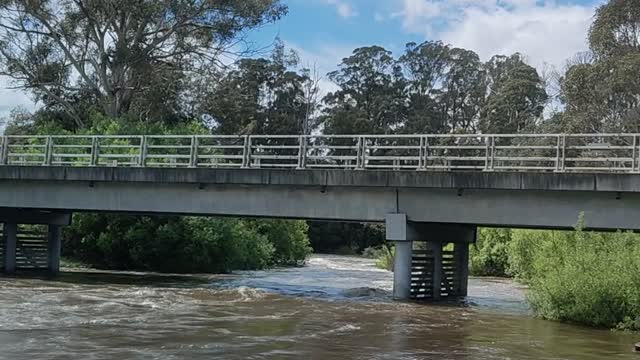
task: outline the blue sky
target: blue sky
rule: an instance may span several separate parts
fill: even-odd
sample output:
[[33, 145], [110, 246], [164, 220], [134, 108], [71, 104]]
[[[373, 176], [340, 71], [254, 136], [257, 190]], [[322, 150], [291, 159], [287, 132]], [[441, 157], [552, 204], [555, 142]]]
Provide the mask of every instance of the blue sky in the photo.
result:
[[[574, 54], [587, 49], [586, 40], [587, 32], [595, 10], [605, 0], [281, 0], [289, 6], [289, 14], [277, 23], [263, 27], [250, 33], [249, 38], [258, 47], [268, 46], [278, 35], [290, 47], [299, 52], [304, 65], [316, 65], [322, 75], [335, 69], [342, 58], [348, 56], [355, 47], [380, 44], [398, 55], [408, 41], [420, 42], [426, 40], [441, 40], [452, 45], [474, 50], [485, 60], [496, 54], [523, 53], [529, 63], [543, 72], [548, 71], [551, 67], [562, 68], [564, 61]], [[6, 82], [0, 81], [0, 117], [8, 116], [10, 110], [17, 106], [33, 109], [34, 105], [26, 94], [14, 90], [4, 89]], [[332, 85], [326, 78], [320, 83], [325, 92], [333, 89]]]
[[262, 28], [252, 33], [250, 37], [256, 44], [267, 45], [277, 36], [301, 54], [304, 62], [318, 65], [324, 73], [333, 70], [340, 59], [346, 56], [356, 47], [375, 44], [381, 45], [397, 54], [401, 52], [407, 42], [421, 42], [425, 40], [441, 40], [453, 45], [474, 50], [485, 60], [496, 54], [524, 53], [529, 63], [544, 71], [552, 66], [562, 67], [565, 60], [576, 53], [587, 49], [586, 36], [595, 10], [604, 0], [283, 0], [289, 7], [289, 14], [277, 23]]

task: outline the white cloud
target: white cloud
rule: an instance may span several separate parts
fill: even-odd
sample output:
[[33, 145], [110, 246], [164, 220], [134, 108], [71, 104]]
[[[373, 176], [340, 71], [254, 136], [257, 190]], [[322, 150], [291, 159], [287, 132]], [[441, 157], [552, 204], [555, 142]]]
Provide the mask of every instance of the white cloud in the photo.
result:
[[344, 0], [323, 0], [328, 4], [334, 6], [339, 16], [343, 18], [348, 18], [353, 17], [358, 15], [358, 14], [354, 7], [349, 3]]
[[4, 129], [6, 119], [7, 121], [11, 112], [14, 108], [23, 108], [29, 111], [32, 111], [36, 109], [36, 105], [25, 92], [9, 88], [12, 85], [5, 79], [0, 79], [0, 131]]
[[551, 0], [538, 1], [533, 0], [401, 0], [401, 10], [393, 15], [401, 18], [403, 27], [407, 32], [422, 34], [427, 38], [437, 38], [458, 47], [474, 50], [485, 60], [496, 54], [508, 54], [519, 52], [524, 54], [532, 65], [541, 67], [545, 62], [559, 67], [570, 57], [576, 53], [587, 49], [587, 33], [597, 5], [563, 5]]

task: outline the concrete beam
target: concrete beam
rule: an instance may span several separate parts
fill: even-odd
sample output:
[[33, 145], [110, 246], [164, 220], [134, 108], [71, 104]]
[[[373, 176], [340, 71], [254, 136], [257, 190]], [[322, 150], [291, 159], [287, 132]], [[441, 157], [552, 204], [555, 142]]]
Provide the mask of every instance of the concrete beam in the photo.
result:
[[549, 173], [463, 172], [409, 171], [391, 171], [379, 170], [351, 171], [326, 169], [306, 170], [258, 169], [153, 168], [77, 167], [53, 167], [1, 166], [0, 171], [0, 181], [55, 181], [95, 183], [106, 182], [182, 184], [227, 185], [267, 185], [295, 187], [371, 187], [392, 188], [447, 189], [522, 190], [609, 192], [640, 193], [640, 176], [633, 174], [595, 174]]
[[[628, 175], [623, 177], [595, 175], [436, 173], [425, 172], [343, 171], [299, 171], [181, 169], [35, 168], [0, 167], [0, 208], [42, 209], [69, 213], [75, 211], [160, 214], [233, 216], [372, 222], [384, 222], [388, 213], [405, 213], [408, 221], [415, 223], [467, 224], [491, 226], [571, 229], [584, 211], [587, 229], [619, 229], [640, 230], [640, 188], [638, 175]], [[452, 230], [434, 231], [436, 237], [438, 232], [450, 236]]]
[[42, 225], [51, 224], [67, 226], [71, 224], [71, 212], [56, 212], [39, 210], [19, 209], [0, 208], [0, 223], [5, 223], [36, 224], [44, 224]]
[[17, 234], [18, 228], [16, 223], [4, 223], [3, 226], [4, 253], [4, 272], [7, 274], [12, 274], [16, 272], [16, 262], [17, 240]]
[[48, 270], [50, 274], [55, 275], [59, 274], [60, 266], [61, 244], [61, 227], [57, 225], [49, 225], [48, 230]]

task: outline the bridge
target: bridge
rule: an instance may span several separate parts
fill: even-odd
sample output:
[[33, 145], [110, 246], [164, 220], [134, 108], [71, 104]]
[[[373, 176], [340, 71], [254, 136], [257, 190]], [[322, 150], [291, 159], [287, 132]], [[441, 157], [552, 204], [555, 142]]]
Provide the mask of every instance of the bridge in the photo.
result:
[[[5, 136], [0, 138], [0, 220], [3, 224], [3, 269], [8, 273], [27, 268], [44, 268], [55, 274], [59, 269], [60, 227], [69, 223], [73, 212], [105, 212], [139, 214], [171, 214], [262, 217], [386, 223], [387, 239], [395, 243], [394, 296], [400, 299], [423, 297], [436, 299], [466, 294], [469, 243], [475, 242], [476, 226], [489, 226], [570, 229], [583, 213], [586, 228], [606, 230], [640, 230], [640, 142], [640, 134], [551, 134], [515, 135], [451, 134], [447, 135], [229, 136], [191, 135], [149, 136]], [[42, 237], [20, 224], [38, 224], [50, 227]], [[413, 251], [413, 242], [426, 241], [426, 250]], [[453, 251], [445, 250], [453, 242]]]

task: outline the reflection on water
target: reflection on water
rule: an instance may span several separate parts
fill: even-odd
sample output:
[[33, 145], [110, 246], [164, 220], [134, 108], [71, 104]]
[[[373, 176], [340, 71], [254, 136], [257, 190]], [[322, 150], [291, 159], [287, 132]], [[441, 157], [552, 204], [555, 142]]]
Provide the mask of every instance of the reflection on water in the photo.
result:
[[474, 279], [470, 281], [470, 296], [464, 304], [432, 305], [391, 302], [392, 274], [374, 268], [372, 261], [353, 257], [316, 256], [303, 268], [241, 273], [233, 276], [157, 276], [145, 274], [68, 273], [53, 281], [45, 280], [0, 278], [0, 358], [13, 359], [67, 358], [84, 359], [209, 359], [213, 358], [236, 359], [413, 359], [428, 358], [451, 359], [639, 359], [632, 351], [635, 336], [536, 320], [529, 316], [522, 289], [506, 280]]

